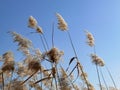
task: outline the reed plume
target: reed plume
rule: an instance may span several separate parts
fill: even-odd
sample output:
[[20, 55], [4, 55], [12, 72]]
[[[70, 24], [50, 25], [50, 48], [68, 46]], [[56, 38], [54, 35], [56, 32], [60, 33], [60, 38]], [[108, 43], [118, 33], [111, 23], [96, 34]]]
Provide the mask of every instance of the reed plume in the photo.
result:
[[92, 34], [90, 33], [91, 32], [85, 31], [87, 39], [87, 44], [92, 47], [94, 46], [94, 38]]
[[25, 38], [21, 35], [15, 32], [10, 32], [12, 35], [14, 39], [14, 42], [17, 42], [19, 47], [18, 50], [21, 50], [25, 55], [28, 54], [29, 54], [29, 50], [32, 46], [32, 42], [26, 38]]
[[36, 29], [37, 25], [37, 20], [32, 16], [30, 16], [28, 22], [28, 27]]
[[64, 55], [64, 52], [59, 50], [58, 48], [53, 47], [53, 48], [46, 53], [46, 54], [48, 58], [51, 62], [58, 63], [61, 58], [62, 55]]
[[58, 28], [63, 31], [68, 30], [68, 28], [67, 24], [63, 18], [59, 13], [56, 13], [56, 14], [58, 21]]

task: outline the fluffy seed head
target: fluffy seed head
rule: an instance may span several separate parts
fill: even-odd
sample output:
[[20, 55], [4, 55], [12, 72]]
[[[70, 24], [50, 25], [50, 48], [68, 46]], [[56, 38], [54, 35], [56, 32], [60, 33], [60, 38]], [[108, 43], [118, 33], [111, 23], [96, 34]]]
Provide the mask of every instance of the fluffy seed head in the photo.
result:
[[62, 30], [63, 31], [68, 30], [68, 28], [67, 24], [63, 18], [59, 13], [56, 13], [56, 14], [58, 21], [58, 28]]
[[20, 62], [16, 65], [18, 65], [17, 74], [21, 77], [23, 77], [27, 75], [26, 70], [27, 72], [27, 68], [23, 65], [24, 64]]
[[8, 71], [13, 71], [14, 69], [14, 60], [13, 53], [9, 51], [5, 53], [4, 53], [2, 57], [3, 57], [4, 62], [2, 68], [2, 70], [3, 72]]
[[[15, 32], [11, 32], [12, 35], [14, 39], [14, 42], [18, 42], [18, 46], [19, 46], [18, 50], [20, 50], [26, 53], [26, 51], [28, 51], [28, 49], [32, 46], [32, 42], [29, 40], [25, 38], [19, 34]], [[29, 53], [30, 52], [28, 52], [28, 53]]]
[[100, 66], [104, 66], [105, 64], [102, 58], [99, 57], [95, 54], [91, 54], [91, 58], [93, 63]]
[[50, 61], [57, 63], [58, 63], [58, 62], [61, 58], [61, 56], [65, 53], [63, 51], [59, 51], [59, 49], [54, 47], [49, 51], [48, 50], [47, 55]]
[[94, 38], [92, 34], [90, 32], [86, 31], [85, 30], [86, 34], [87, 40], [88, 45], [92, 47], [93, 45], [94, 47]]
[[28, 27], [33, 28], [35, 29], [37, 25], [37, 23], [36, 19], [32, 16], [30, 16], [28, 22]]
[[41, 27], [39, 26], [37, 26], [36, 31], [41, 34], [43, 34], [43, 31]]
[[36, 57], [40, 60], [44, 59], [43, 58], [43, 55], [41, 51], [38, 49], [35, 50]]
[[9, 52], [4, 53], [2, 57], [5, 63], [10, 61], [14, 61], [13, 53], [11, 51], [7, 51]]
[[5, 62], [2, 67], [2, 71], [5, 72], [5, 71], [9, 71], [9, 72], [14, 70], [14, 63], [15, 65], [14, 61], [7, 61], [9, 62]]
[[38, 60], [35, 60], [33, 57], [33, 61], [32, 59], [28, 64], [28, 69], [30, 69], [32, 71], [36, 71], [40, 70], [40, 64]]

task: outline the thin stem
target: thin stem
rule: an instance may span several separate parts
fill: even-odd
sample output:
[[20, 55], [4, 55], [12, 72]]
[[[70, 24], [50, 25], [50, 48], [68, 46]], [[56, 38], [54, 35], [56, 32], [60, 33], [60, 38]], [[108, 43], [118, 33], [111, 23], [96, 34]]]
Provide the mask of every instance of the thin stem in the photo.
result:
[[70, 42], [72, 46], [75, 56], [76, 58], [77, 56], [77, 54], [74, 46], [72, 40], [71, 36], [68, 30], [67, 32], [68, 36], [70, 40]]
[[[55, 64], [56, 73], [52, 73], [55, 74], [53, 76], [55, 80], [56, 90], [58, 90], [57, 81], [56, 72], [57, 74], [57, 65]], [[53, 66], [52, 67], [53, 69]]]
[[57, 82], [56, 77], [54, 77], [55, 79], [56, 90], [58, 90], [57, 86]]
[[114, 80], [110, 71], [107, 67], [106, 65], [105, 67], [108, 72], [108, 74], [109, 74], [111, 79], [113, 83], [115, 88], [117, 89], [117, 87]]
[[[56, 66], [56, 70], [57, 74], [56, 72], [57, 76], [60, 86], [61, 88], [62, 84], [60, 78], [58, 71], [57, 65], [54, 66]], [[61, 67], [62, 67], [62, 66], [61, 65]]]
[[43, 46], [45, 50], [46, 52], [47, 50], [47, 49], [45, 45], [44, 41], [41, 35], [40, 35]]
[[26, 80], [21, 83], [22, 86], [26, 81], [27, 81], [34, 75], [39, 71], [35, 71], [34, 73], [29, 76]]
[[[102, 90], [102, 85], [101, 84], [99, 72], [97, 63], [94, 65], [96, 65], [96, 69], [99, 82], [100, 88], [100, 90]], [[94, 53], [96, 56], [96, 48], [94, 44], [93, 51], [94, 49]]]
[[46, 44], [47, 48], [48, 50], [49, 48], [49, 46], [47, 42], [46, 38], [44, 34], [42, 34], [43, 36], [43, 38]]
[[53, 86], [53, 77], [51, 83], [51, 89]]
[[76, 69], [77, 65], [75, 65], [75, 66], [72, 70], [68, 76], [68, 77], [72, 74], [75, 69]]
[[[42, 80], [42, 74], [41, 72], [40, 77]], [[42, 88], [42, 81], [41, 83], [41, 90]]]
[[10, 83], [8, 89], [9, 90], [10, 90], [11, 86], [11, 83], [13, 75], [14, 72], [12, 70], [11, 74]]
[[100, 88], [100, 90], [102, 90], [102, 85], [101, 84], [99, 72], [98, 67], [98, 65], [96, 63], [96, 68], [98, 77]]
[[100, 67], [100, 72], [105, 85], [106, 89], [109, 90], [106, 82], [101, 69]]
[[3, 90], [4, 90], [4, 75], [2, 71], [2, 80]]

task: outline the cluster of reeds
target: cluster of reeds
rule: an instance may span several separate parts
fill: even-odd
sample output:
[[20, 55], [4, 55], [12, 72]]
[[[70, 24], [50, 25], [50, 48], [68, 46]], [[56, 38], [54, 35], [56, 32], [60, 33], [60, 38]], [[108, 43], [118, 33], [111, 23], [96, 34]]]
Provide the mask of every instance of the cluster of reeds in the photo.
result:
[[[32, 16], [29, 17], [28, 22], [28, 27], [36, 31], [31, 33], [38, 33], [40, 36], [42, 44], [44, 48], [44, 50], [42, 53], [40, 50], [41, 47], [37, 48], [33, 48], [32, 43], [32, 41], [31, 41], [19, 34], [15, 32], [10, 32], [10, 33], [13, 37], [13, 41], [17, 43], [18, 43], [18, 48], [17, 50], [21, 51], [24, 55], [24, 59], [20, 61], [16, 61], [15, 62], [13, 53], [10, 51], [8, 51], [2, 55], [1, 60], [2, 64], [0, 72], [0, 89], [3, 90], [95, 90], [94, 86], [92, 85], [88, 79], [88, 76], [83, 67], [81, 63], [75, 48], [73, 42], [70, 32], [69, 32], [67, 23], [59, 13], [55, 13], [58, 21], [58, 27], [61, 31], [65, 31], [70, 41], [74, 54], [74, 56], [67, 62], [69, 62], [67, 67], [63, 67], [61, 63], [62, 56], [66, 54], [64, 52], [63, 50], [59, 50], [59, 48], [55, 47], [54, 42], [54, 25], [53, 23], [52, 34], [52, 47], [50, 48], [42, 29], [38, 24], [37, 20]], [[105, 65], [102, 59], [96, 55], [95, 47], [94, 38], [90, 32], [86, 31], [87, 41], [88, 45], [92, 47], [94, 47], [94, 52], [95, 53], [91, 54], [92, 61], [96, 66], [97, 73], [101, 90], [103, 90], [103, 88], [101, 84], [100, 76], [100, 72], [98, 66], [102, 67]], [[101, 74], [107, 89], [108, 90], [108, 87], [102, 72], [102, 70], [101, 69]], [[115, 88], [117, 89], [114, 81], [110, 72], [108, 68], [107, 69], [113, 82]], [[81, 83], [86, 84], [83, 88], [78, 82], [77, 84], [78, 79]], [[74, 61], [75, 62], [75, 66], [71, 65]], [[44, 63], [46, 63], [48, 67], [46, 67]]]
[[[114, 85], [113, 90], [118, 90], [112, 75], [110, 71], [105, 64], [103, 59], [96, 54], [97, 52], [96, 53], [95, 43], [94, 36], [90, 33], [91, 32], [85, 31], [87, 39], [87, 44], [91, 47], [93, 47], [93, 52], [90, 56], [92, 60], [92, 63], [95, 64], [96, 68], [96, 70], [98, 78], [100, 89], [101, 90], [105, 90], [103, 89], [108, 90], [110, 89], [108, 86], [104, 76], [102, 72], [102, 70], [103, 68], [101, 67], [105, 67], [113, 83], [113, 87]], [[102, 85], [100, 75], [102, 77], [105, 87], [103, 86]]]

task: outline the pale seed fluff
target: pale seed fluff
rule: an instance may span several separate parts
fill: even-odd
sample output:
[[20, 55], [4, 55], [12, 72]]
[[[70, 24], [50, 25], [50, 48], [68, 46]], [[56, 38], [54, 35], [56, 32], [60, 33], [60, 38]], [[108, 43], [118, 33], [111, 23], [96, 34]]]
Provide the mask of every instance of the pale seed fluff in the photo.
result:
[[37, 26], [36, 31], [41, 34], [43, 34], [43, 31], [41, 27], [39, 26]]
[[67, 74], [63, 68], [61, 68], [60, 73], [61, 73], [59, 79], [60, 86], [60, 90], [72, 90], [70, 83], [71, 85], [71, 83], [68, 78], [67, 75]]
[[68, 30], [68, 26], [64, 19], [63, 18], [59, 13], [56, 13], [56, 14], [58, 21], [58, 28], [62, 30], [63, 31]]
[[40, 64], [38, 60], [35, 59], [37, 58], [33, 58], [28, 64], [28, 70], [35, 71], [37, 71], [41, 69], [41, 68]]
[[12, 71], [14, 70], [14, 63], [15, 65], [14, 60], [13, 53], [9, 51], [5, 53], [4, 53], [2, 57], [3, 57], [4, 62], [2, 66], [2, 71], [4, 72], [9, 71], [7, 72]]
[[32, 44], [32, 42], [26, 38], [25, 38], [19, 34], [15, 32], [11, 32], [12, 35], [14, 39], [14, 42], [18, 42], [18, 43], [19, 48], [17, 49], [23, 51], [24, 54], [27, 54], [25, 53], [29, 54], [29, 53], [28, 49], [31, 48]]
[[6, 62], [6, 63], [10, 61], [14, 61], [14, 57], [12, 52], [10, 51], [6, 51], [8, 52], [4, 53], [2, 57], [3, 57], [4, 62]]
[[37, 26], [37, 20], [32, 16], [30, 16], [28, 22], [28, 27], [32, 28], [36, 28]]
[[47, 56], [49, 60], [53, 62], [58, 63], [58, 62], [61, 58], [63, 54], [64, 56], [64, 52], [59, 50], [58, 48], [53, 47], [52, 49], [47, 52]]
[[104, 66], [105, 64], [102, 58], [99, 57], [95, 54], [91, 54], [91, 58], [93, 63], [100, 66]]
[[88, 45], [92, 47], [93, 45], [94, 47], [94, 38], [92, 34], [90, 32], [86, 31], [85, 31], [87, 39], [87, 41]]
[[42, 53], [38, 47], [36, 50], [35, 48], [35, 54], [39, 61], [40, 59], [40, 61], [43, 60], [43, 58], [44, 58]]
[[24, 63], [18, 62], [17, 66], [18, 64], [18, 69], [16, 70], [18, 75], [21, 77], [23, 77], [27, 75], [26, 72], [26, 67], [22, 64]]

